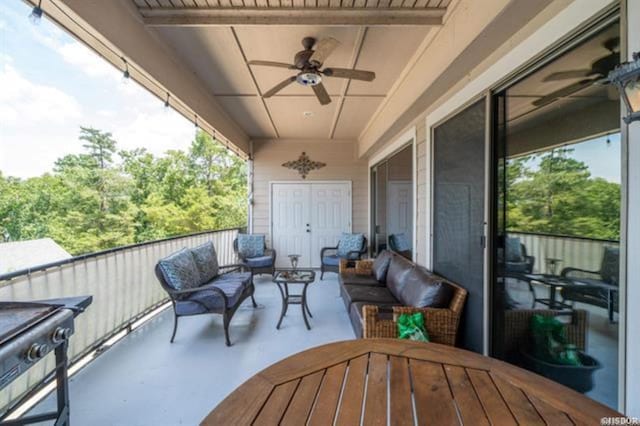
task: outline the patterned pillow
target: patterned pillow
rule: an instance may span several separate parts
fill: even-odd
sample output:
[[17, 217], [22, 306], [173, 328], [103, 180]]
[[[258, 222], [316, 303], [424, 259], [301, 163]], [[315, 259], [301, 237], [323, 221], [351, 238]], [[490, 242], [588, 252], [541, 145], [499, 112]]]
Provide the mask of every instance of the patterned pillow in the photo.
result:
[[338, 246], [337, 255], [342, 258], [346, 258], [349, 253], [354, 251], [359, 252], [362, 248], [364, 240], [364, 234], [356, 234], [342, 233]]
[[515, 263], [524, 261], [521, 244], [520, 238], [514, 237], [507, 237], [506, 242], [506, 261]]
[[238, 251], [242, 257], [247, 258], [259, 257], [264, 255], [265, 239], [265, 235], [243, 234], [238, 234]]
[[407, 237], [404, 233], [397, 233], [399, 234], [394, 234], [390, 237], [394, 239], [393, 240], [394, 245], [397, 251], [402, 252], [411, 250], [411, 245], [408, 238]]
[[208, 242], [190, 250], [193, 256], [200, 274], [200, 282], [204, 283], [208, 282], [218, 275], [219, 270], [219, 266], [216, 253], [215, 248], [212, 242]]
[[160, 268], [168, 285], [177, 290], [193, 288], [198, 287], [201, 283], [200, 278], [200, 274], [195, 260], [190, 249], [184, 248], [159, 261]]

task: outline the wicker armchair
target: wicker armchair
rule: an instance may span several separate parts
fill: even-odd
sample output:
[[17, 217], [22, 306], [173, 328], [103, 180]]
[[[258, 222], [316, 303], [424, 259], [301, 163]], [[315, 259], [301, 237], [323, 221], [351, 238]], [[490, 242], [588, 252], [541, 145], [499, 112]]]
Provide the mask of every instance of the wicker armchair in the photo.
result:
[[425, 319], [425, 325], [430, 341], [455, 347], [457, 332], [461, 315], [467, 296], [467, 291], [463, 288], [452, 283], [448, 283], [456, 288], [448, 309], [422, 308], [417, 308], [406, 306], [398, 306], [390, 308], [383, 308], [372, 305], [363, 306], [363, 338], [397, 338], [397, 319], [400, 314], [422, 312]]
[[571, 311], [561, 311], [541, 309], [529, 309], [523, 310], [515, 309], [513, 310], [508, 310], [504, 312], [504, 354], [509, 359], [518, 358], [520, 349], [529, 345], [530, 337], [531, 317], [536, 314], [548, 317], [553, 316], [570, 316], [570, 322], [566, 325], [567, 341], [576, 345], [577, 349], [585, 351], [587, 346], [587, 337], [588, 315], [587, 311], [579, 309]]

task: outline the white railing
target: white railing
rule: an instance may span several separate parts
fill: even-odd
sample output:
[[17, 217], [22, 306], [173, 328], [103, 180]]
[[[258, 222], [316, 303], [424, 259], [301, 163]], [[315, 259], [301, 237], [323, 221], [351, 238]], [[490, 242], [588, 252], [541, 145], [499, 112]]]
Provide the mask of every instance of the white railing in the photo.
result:
[[[181, 236], [103, 251], [0, 276], [0, 301], [29, 301], [65, 297], [89, 295], [93, 296], [93, 304], [75, 320], [75, 332], [70, 341], [68, 356], [72, 362], [91, 352], [111, 337], [125, 329], [133, 322], [167, 301], [167, 295], [155, 277], [154, 268], [158, 260], [184, 247], [193, 247], [213, 240], [220, 265], [236, 263], [237, 259], [233, 249], [233, 242], [240, 229], [228, 229]], [[0, 392], [0, 413], [4, 412], [35, 388], [54, 370], [55, 358], [50, 354]]]
[[618, 247], [620, 242], [611, 240], [602, 240], [583, 238], [543, 234], [508, 232], [509, 237], [517, 237], [525, 245], [528, 255], [535, 256], [534, 273], [553, 273], [552, 268], [547, 259], [561, 259], [554, 272], [559, 275], [564, 267], [571, 267], [595, 271], [600, 270], [605, 247]]

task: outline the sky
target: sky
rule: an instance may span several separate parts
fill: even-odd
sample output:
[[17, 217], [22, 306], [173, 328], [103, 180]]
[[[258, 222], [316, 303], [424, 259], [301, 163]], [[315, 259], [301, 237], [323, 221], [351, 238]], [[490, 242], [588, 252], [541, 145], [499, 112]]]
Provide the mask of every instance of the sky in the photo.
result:
[[82, 144], [78, 139], [80, 126], [91, 127], [112, 133], [120, 149], [147, 148], [150, 152], [159, 155], [170, 149], [187, 149], [195, 133], [194, 125], [170, 108], [165, 108], [163, 101], [152, 95], [132, 80], [125, 83], [121, 72], [45, 18], [37, 25], [33, 25], [28, 18], [31, 9], [20, 0], [1, 0], [0, 5], [0, 170], [3, 175], [26, 178], [40, 175], [51, 170], [55, 160], [67, 154], [81, 152]]

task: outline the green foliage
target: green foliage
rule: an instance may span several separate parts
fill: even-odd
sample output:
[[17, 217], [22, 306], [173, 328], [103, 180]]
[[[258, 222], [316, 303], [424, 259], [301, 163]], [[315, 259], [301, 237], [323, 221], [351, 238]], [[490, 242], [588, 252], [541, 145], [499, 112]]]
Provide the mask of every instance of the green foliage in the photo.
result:
[[523, 157], [509, 161], [506, 174], [508, 192], [507, 203], [507, 229], [514, 231], [537, 232], [604, 239], [620, 239], [620, 203], [621, 191], [620, 184], [592, 177], [586, 164], [571, 157], [572, 149], [564, 148], [538, 154], [539, 166], [534, 169], [526, 165], [533, 157]]
[[246, 168], [243, 161], [228, 151], [204, 132], [198, 132], [188, 151], [169, 151], [158, 158], [143, 148], [117, 152], [117, 144], [111, 134], [94, 129], [81, 127], [80, 136], [85, 152], [64, 156], [56, 161], [52, 173], [28, 179], [0, 176], [0, 235], [9, 240], [19, 240], [50, 237], [74, 255], [180, 234], [227, 227], [244, 226], [247, 220], [246, 201]]

